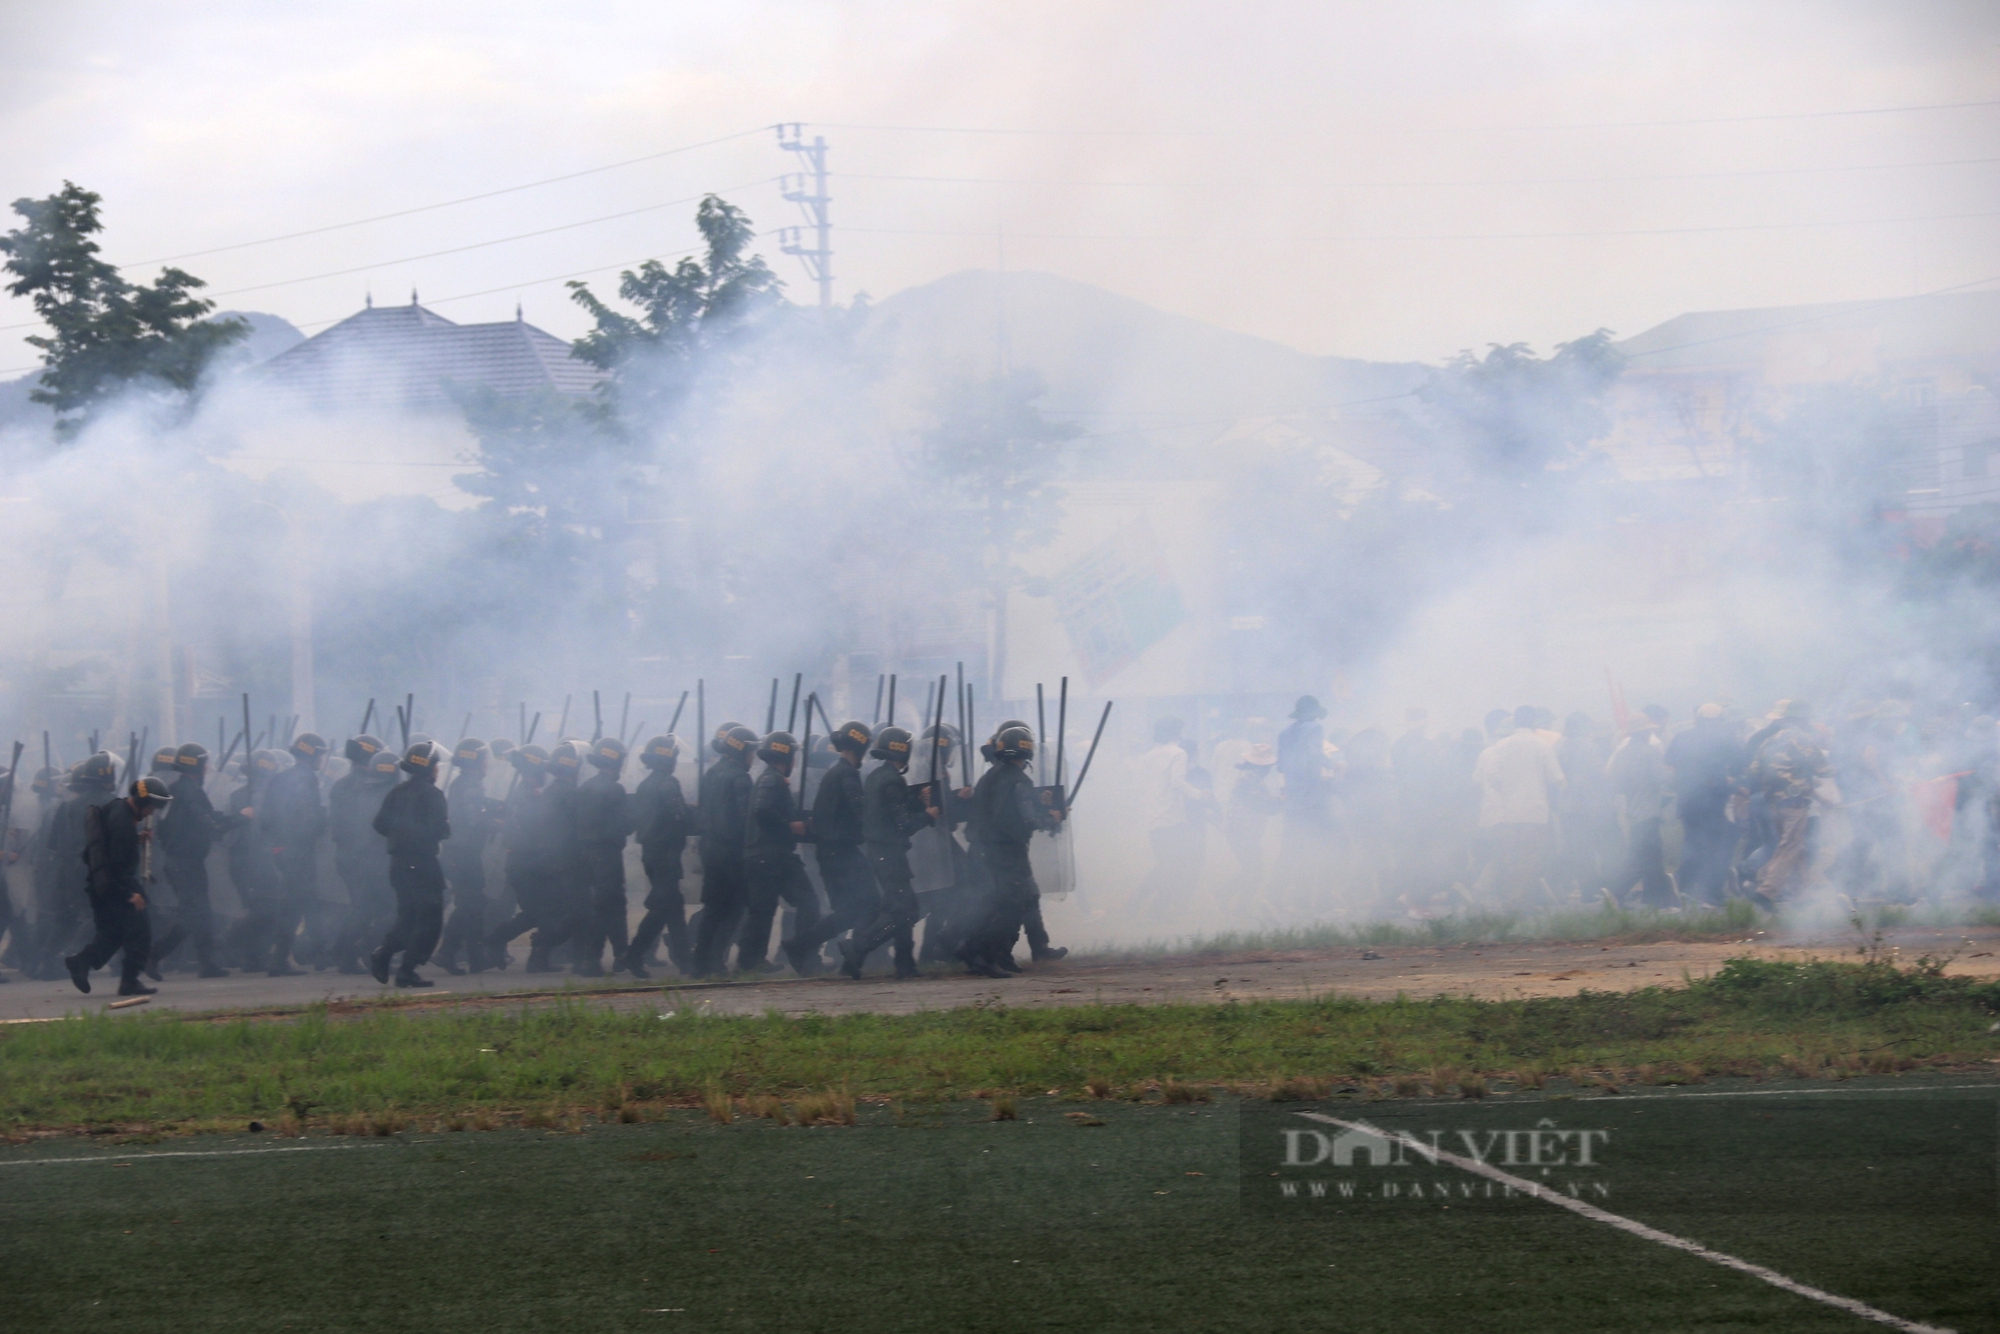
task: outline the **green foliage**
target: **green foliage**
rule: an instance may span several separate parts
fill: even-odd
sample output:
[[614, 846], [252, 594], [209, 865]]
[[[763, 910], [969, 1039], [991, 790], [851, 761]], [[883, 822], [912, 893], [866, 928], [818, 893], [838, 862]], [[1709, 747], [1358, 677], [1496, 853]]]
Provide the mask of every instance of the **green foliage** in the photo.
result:
[[66, 181], [63, 190], [42, 200], [18, 198], [11, 207], [26, 223], [0, 239], [11, 294], [28, 297], [52, 333], [26, 340], [43, 351], [46, 368], [30, 398], [55, 408], [60, 436], [72, 438], [92, 411], [124, 386], [137, 382], [154, 382], [184, 393], [193, 391], [217, 354], [249, 333], [245, 320], [206, 321], [214, 303], [193, 295], [206, 283], [175, 267], [164, 268], [154, 285], [133, 284], [99, 256], [100, 196]]
[[1862, 1014], [1895, 1005], [1916, 1004], [2000, 1009], [2000, 982], [1948, 975], [1939, 960], [1927, 957], [1904, 969], [1881, 959], [1852, 963], [1819, 960], [1802, 962], [1749, 958], [1729, 959], [1716, 974], [1693, 985], [1700, 991], [1771, 1012], [1786, 1014]]
[[646, 410], [673, 406], [693, 388], [695, 374], [711, 358], [737, 350], [760, 317], [780, 305], [782, 284], [760, 256], [746, 254], [756, 232], [744, 211], [712, 194], [699, 204], [695, 220], [704, 242], [703, 258], [685, 257], [671, 268], [656, 259], [620, 274], [619, 297], [640, 309], [636, 316], [619, 311], [595, 295], [584, 281], [569, 282], [572, 298], [594, 318], [595, 328], [574, 343], [574, 355], [612, 374], [613, 393], [626, 416], [645, 415]]
[[1602, 329], [1558, 346], [1551, 358], [1537, 358], [1527, 344], [1491, 345], [1484, 359], [1466, 350], [1447, 363], [1418, 393], [1441, 417], [1476, 466], [1515, 482], [1579, 460], [1586, 445], [1602, 436], [1610, 424], [1601, 399], [1623, 370], [1623, 358], [1611, 344], [1611, 331]]

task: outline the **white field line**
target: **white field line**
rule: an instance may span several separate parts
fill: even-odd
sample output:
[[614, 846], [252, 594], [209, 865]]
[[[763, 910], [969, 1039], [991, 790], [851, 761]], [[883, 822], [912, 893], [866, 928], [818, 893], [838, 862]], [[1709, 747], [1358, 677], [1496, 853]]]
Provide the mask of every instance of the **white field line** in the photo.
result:
[[169, 1158], [203, 1158], [223, 1156], [240, 1156], [283, 1153], [332, 1151], [358, 1149], [366, 1146], [351, 1144], [338, 1145], [307, 1145], [254, 1149], [203, 1151], [173, 1151], [138, 1153], [122, 1156], [110, 1154], [62, 1158], [0, 1160], [0, 1168], [68, 1164], [113, 1164], [128, 1165], [138, 1162]]
[[[2000, 1080], [1973, 1085], [1850, 1086], [1844, 1083], [1831, 1086], [1810, 1088], [1779, 1088], [1724, 1090], [1696, 1093], [1606, 1094], [1586, 1099], [1573, 1097], [1565, 1100], [1582, 1103], [1705, 1098], [1729, 1098], [1767, 1096], [1785, 1097], [1836, 1094], [1864, 1095], [1869, 1094], [1916, 1094], [1949, 1091], [1973, 1091], [2000, 1092]], [[1529, 1102], [1549, 1101], [1545, 1099], [1523, 1100], [1522, 1106]]]
[[1339, 1127], [1396, 1139], [1428, 1159], [1436, 1159], [1629, 1234], [1676, 1249], [1752, 1276], [1778, 1288], [1910, 1334], [1953, 1334], [1950, 1330], [1904, 1319], [1861, 1302], [1800, 1283], [1776, 1271], [1715, 1250], [1540, 1186], [1537, 1182], [1509, 1174], [1485, 1163], [1425, 1144], [1405, 1134], [1312, 1112], [1299, 1112], [1299, 1116]]

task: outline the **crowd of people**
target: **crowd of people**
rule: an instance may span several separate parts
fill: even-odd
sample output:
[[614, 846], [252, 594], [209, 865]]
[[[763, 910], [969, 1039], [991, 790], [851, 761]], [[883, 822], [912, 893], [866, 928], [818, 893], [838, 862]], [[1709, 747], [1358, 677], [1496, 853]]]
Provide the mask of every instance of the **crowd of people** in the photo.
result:
[[1852, 701], [1828, 717], [1803, 700], [1781, 700], [1759, 716], [1709, 701], [1677, 725], [1665, 708], [1651, 704], [1614, 723], [1530, 706], [1490, 711], [1479, 730], [1439, 731], [1423, 709], [1411, 709], [1398, 736], [1378, 727], [1330, 728], [1326, 708], [1306, 695], [1281, 729], [1244, 728], [1203, 752], [1178, 718], [1160, 718], [1136, 777], [1154, 858], [1139, 899], [1167, 903], [1198, 896], [1212, 831], [1221, 833], [1230, 860], [1222, 893], [1239, 919], [1297, 923], [1335, 915], [1428, 917], [1475, 909], [1522, 911], [1604, 902], [1676, 913], [1745, 899], [1767, 910], [1829, 891], [1859, 902], [2000, 898], [2000, 726], [1970, 706], [1917, 709], [1906, 700]]
[[[839, 970], [860, 979], [872, 955], [887, 950], [897, 979], [915, 976], [923, 962], [951, 962], [998, 979], [1022, 971], [1014, 949], [1025, 934], [1033, 962], [1063, 957], [1043, 925], [1029, 846], [1035, 835], [1059, 833], [1067, 814], [1059, 790], [1034, 786], [1035, 732], [1023, 722], [1003, 722], [979, 749], [986, 766], [975, 783], [962, 759], [960, 730], [940, 721], [921, 732], [849, 721], [807, 751], [791, 732], [724, 723], [707, 740], [692, 793], [681, 784], [682, 740], [660, 734], [631, 751], [615, 736], [543, 746], [466, 738], [449, 751], [420, 734], [399, 750], [366, 733], [346, 740], [339, 757], [311, 731], [217, 772], [198, 743], [160, 749], [140, 776], [102, 750], [65, 771], [45, 766], [17, 802], [6, 777], [7, 865], [25, 867], [33, 912], [19, 911], [0, 877], [0, 965], [90, 992], [92, 973], [120, 960], [120, 995], [146, 995], [176, 967], [213, 979], [237, 971], [279, 977], [326, 969], [410, 988], [434, 986], [427, 965], [455, 974], [511, 967], [510, 942], [527, 937], [526, 971], [594, 977], [671, 967], [686, 978]], [[628, 844], [645, 880], [644, 915], [634, 928], [628, 902]], [[223, 921], [211, 888], [224, 877], [242, 911]], [[694, 912], [682, 881], [691, 872], [701, 881]], [[643, 777], [629, 791], [624, 780], [635, 759]]]

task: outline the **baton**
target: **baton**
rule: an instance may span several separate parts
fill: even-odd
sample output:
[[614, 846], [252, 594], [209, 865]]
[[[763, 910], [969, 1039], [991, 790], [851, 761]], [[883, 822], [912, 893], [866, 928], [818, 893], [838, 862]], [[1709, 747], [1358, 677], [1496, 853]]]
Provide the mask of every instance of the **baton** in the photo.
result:
[[1086, 777], [1110, 712], [1112, 707], [1112, 701], [1107, 701], [1076, 784], [1069, 794], [1069, 799], [1065, 806], [1065, 811], [1072, 809], [1077, 795]]

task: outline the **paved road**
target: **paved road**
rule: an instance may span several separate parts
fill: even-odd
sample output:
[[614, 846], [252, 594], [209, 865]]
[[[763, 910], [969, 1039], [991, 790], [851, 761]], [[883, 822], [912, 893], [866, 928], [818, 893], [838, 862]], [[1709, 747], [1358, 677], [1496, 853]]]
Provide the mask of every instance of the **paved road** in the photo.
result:
[[[718, 1013], [791, 1013], [903, 1012], [997, 1003], [1015, 1007], [1118, 1003], [1200, 1003], [1337, 994], [1374, 999], [1446, 993], [1493, 998], [1552, 995], [1677, 984], [1685, 974], [1700, 975], [1745, 952], [1775, 957], [1852, 957], [1852, 941], [1830, 937], [1773, 944], [1745, 941], [1607, 946], [1585, 943], [1451, 947], [1381, 947], [1371, 959], [1358, 949], [1129, 961], [1076, 959], [1040, 966], [1005, 982], [944, 972], [901, 984], [879, 975], [855, 984], [837, 976], [724, 984], [588, 982], [560, 975], [525, 975], [519, 968], [464, 977], [437, 976], [437, 989], [416, 994], [329, 972], [275, 980], [257, 975], [202, 981], [187, 974], [170, 974], [150, 1004], [117, 1013], [271, 1010], [384, 996], [420, 997], [426, 1005], [545, 1001], [565, 994], [622, 1006], [705, 1006]], [[81, 996], [69, 984], [15, 979], [0, 988], [0, 1021], [44, 1020], [106, 1008], [115, 999], [115, 979], [101, 973], [93, 996]], [[1923, 953], [1957, 954], [1952, 971], [2000, 977], [2000, 928], [1901, 931], [1894, 940], [1906, 958]]]

